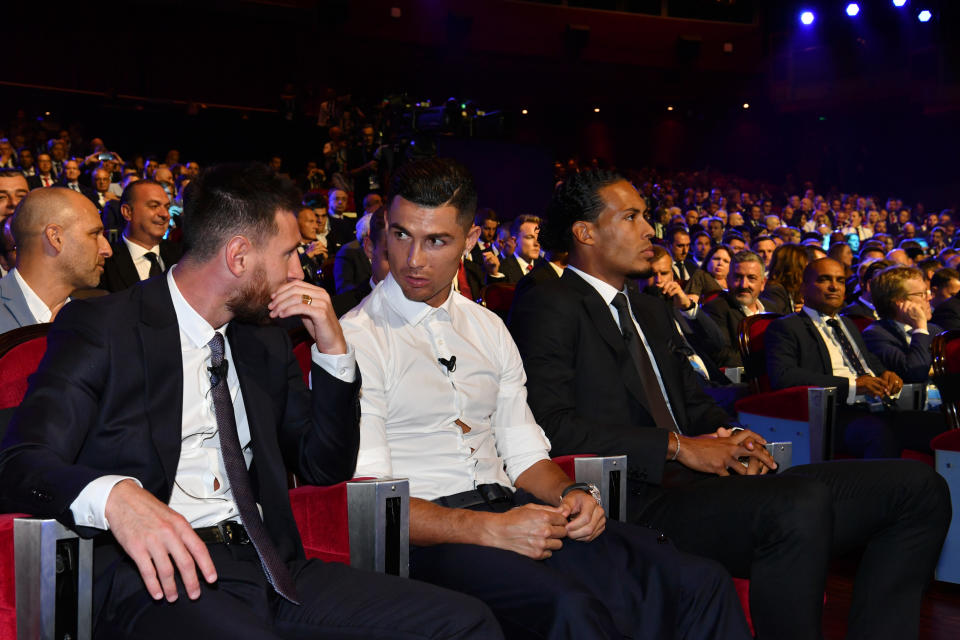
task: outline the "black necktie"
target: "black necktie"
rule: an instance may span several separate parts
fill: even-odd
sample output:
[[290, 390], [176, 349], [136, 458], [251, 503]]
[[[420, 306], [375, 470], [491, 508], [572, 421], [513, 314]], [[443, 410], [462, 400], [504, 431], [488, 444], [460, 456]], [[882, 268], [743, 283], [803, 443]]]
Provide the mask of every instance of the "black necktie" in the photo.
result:
[[150, 263], [150, 269], [147, 277], [152, 277], [162, 275], [163, 271], [160, 265], [158, 255], [149, 251], [144, 254], [144, 256]]
[[638, 371], [648, 402], [650, 412], [657, 426], [662, 428], [666, 428], [676, 432], [680, 431], [670, 411], [666, 399], [661, 391], [660, 386], [653, 363], [634, 324], [633, 318], [630, 312], [626, 296], [622, 292], [617, 294], [611, 304], [616, 308], [619, 316], [621, 332], [628, 349]]
[[223, 335], [216, 333], [208, 344], [211, 350], [211, 387], [222, 457], [233, 497], [248, 535], [260, 558], [266, 577], [277, 593], [295, 604], [299, 604], [294, 581], [278, 553], [266, 530], [255, 501], [245, 460], [240, 445], [234, 413], [227, 382], [228, 363], [224, 358], [225, 347]]
[[827, 325], [832, 328], [835, 336], [841, 346], [843, 352], [847, 359], [851, 362], [858, 377], [862, 376], [869, 375], [853, 344], [852, 344], [843, 330], [839, 320], [835, 318], [831, 318], [826, 321]]
[[684, 263], [678, 260], [679, 261], [674, 261], [678, 271], [678, 275], [680, 280], [688, 280], [687, 276]]

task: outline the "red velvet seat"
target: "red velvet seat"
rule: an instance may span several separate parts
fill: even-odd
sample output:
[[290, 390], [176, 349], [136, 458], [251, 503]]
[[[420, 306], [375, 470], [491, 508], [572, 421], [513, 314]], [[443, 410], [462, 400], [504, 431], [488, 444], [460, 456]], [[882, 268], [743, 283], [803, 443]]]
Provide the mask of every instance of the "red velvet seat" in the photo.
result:
[[849, 315], [844, 315], [855, 323], [858, 329], [861, 333], [871, 324], [876, 321], [874, 318], [867, 316], [853, 314]]
[[47, 334], [51, 325], [45, 323], [18, 328], [0, 335], [0, 409], [15, 407], [20, 403], [28, 388], [28, 378], [36, 369], [45, 351]]
[[1, 514], [0, 519], [0, 640], [12, 640], [16, 638], [16, 621], [14, 563], [14, 547], [13, 520], [23, 514]]
[[935, 336], [931, 346], [933, 358], [933, 382], [938, 387], [943, 407], [946, 414], [948, 424], [952, 430], [960, 428], [960, 330], [950, 330]]
[[513, 301], [516, 285], [505, 283], [493, 283], [484, 287], [481, 292], [481, 298], [484, 305], [489, 309], [494, 312], [504, 316], [509, 312]]

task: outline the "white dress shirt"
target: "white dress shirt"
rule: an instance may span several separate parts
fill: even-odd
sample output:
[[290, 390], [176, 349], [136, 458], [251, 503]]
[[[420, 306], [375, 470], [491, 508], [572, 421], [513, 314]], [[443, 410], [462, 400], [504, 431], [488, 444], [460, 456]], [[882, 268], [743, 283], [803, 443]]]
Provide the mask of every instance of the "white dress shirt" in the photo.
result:
[[[36, 323], [46, 323], [51, 321], [52, 313], [51, 309], [47, 306], [39, 296], [27, 283], [19, 272], [15, 266], [10, 272], [16, 280], [24, 296], [28, 308], [33, 316]], [[65, 304], [70, 301], [69, 296], [64, 303]]]
[[[208, 370], [211, 354], [208, 344], [216, 332], [226, 335], [227, 324], [215, 330], [184, 298], [173, 277], [175, 267], [166, 276], [179, 328], [183, 370], [183, 395], [180, 456], [169, 506], [182, 515], [195, 527], [210, 526], [228, 520], [240, 520], [223, 463]], [[70, 506], [76, 522], [81, 525], [104, 529], [110, 528], [103, 511], [112, 486], [128, 477], [116, 475], [105, 475], [88, 484]], [[227, 384], [232, 399], [239, 440], [248, 468], [252, 462], [253, 453], [250, 447], [250, 430], [229, 341], [225, 339], [225, 360], [229, 361]], [[315, 344], [312, 348], [312, 360], [333, 376], [346, 382], [353, 382], [355, 375], [355, 357], [352, 351], [338, 356], [320, 354]]]
[[160, 256], [159, 243], [152, 248], [147, 249], [129, 240], [124, 233], [122, 238], [129, 252], [139, 277], [140, 281], [148, 279], [151, 266], [151, 262], [144, 256], [148, 253], [152, 253], [156, 256], [161, 269], [167, 268]]
[[532, 270], [532, 263], [527, 261], [518, 254], [515, 254], [515, 257], [521, 269], [521, 271], [524, 275], [528, 273]]
[[[617, 327], [620, 328], [620, 322], [619, 313], [612, 303], [617, 294], [621, 292], [611, 285], [570, 265], [566, 267], [581, 277], [599, 293], [607, 305]], [[630, 297], [626, 293], [626, 286], [623, 291], [627, 299], [631, 317], [637, 332], [640, 336], [657, 378], [660, 390], [666, 402], [667, 406], [679, 430], [679, 425], [667, 394], [659, 368], [646, 336], [636, 321], [634, 312], [630, 303]], [[658, 425], [668, 427], [672, 429], [674, 425]]]
[[[470, 490], [481, 484], [496, 483], [512, 489], [517, 477], [536, 462], [547, 459], [550, 445], [526, 404], [525, 375], [518, 350], [502, 321], [487, 309], [452, 292], [439, 308], [407, 299], [391, 274], [367, 298], [340, 320], [346, 339], [356, 351], [357, 361], [364, 375], [361, 399], [361, 439], [356, 476], [405, 477], [410, 479], [410, 496], [429, 500]], [[453, 372], [437, 360], [457, 357]], [[471, 429], [466, 434], [455, 422], [459, 420]]]
[[[831, 317], [821, 313], [805, 305], [803, 310], [813, 321], [826, 347], [831, 360], [832, 375], [849, 379], [849, 388], [847, 400], [847, 405], [863, 400], [863, 396], [857, 397], [856, 386], [857, 373], [854, 364], [848, 360], [832, 329], [826, 323]], [[856, 343], [841, 318], [832, 316], [838, 320], [843, 331], [850, 343], [856, 349]], [[863, 366], [869, 375], [874, 375], [865, 358], [860, 354]]]
[[557, 275], [558, 277], [562, 277], [564, 269], [564, 267], [559, 266], [553, 262], [547, 262]]

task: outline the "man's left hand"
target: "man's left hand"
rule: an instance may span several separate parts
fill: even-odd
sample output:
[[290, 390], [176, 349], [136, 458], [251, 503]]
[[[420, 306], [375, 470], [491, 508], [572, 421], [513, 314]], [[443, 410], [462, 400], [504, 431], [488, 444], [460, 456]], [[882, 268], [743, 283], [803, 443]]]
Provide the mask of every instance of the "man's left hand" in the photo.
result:
[[586, 542], [591, 541], [601, 534], [605, 528], [606, 519], [604, 509], [595, 500], [591, 494], [581, 490], [573, 490], [564, 497], [559, 507], [569, 509], [568, 516], [572, 518], [566, 525], [567, 535], [570, 539]]
[[293, 280], [283, 285], [272, 294], [272, 300], [268, 306], [271, 318], [284, 318], [294, 316], [300, 316], [306, 329], [313, 339], [321, 353], [339, 355], [347, 353], [347, 345], [340, 325], [335, 313], [328, 293], [323, 289], [300, 280]]

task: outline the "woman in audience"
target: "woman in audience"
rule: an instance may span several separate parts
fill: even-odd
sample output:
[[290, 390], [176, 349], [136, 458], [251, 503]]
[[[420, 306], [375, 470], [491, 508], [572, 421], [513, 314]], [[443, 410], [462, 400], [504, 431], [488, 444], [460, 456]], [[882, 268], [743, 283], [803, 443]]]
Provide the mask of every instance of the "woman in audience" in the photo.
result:
[[698, 300], [726, 290], [726, 283], [732, 252], [726, 245], [716, 245], [705, 257], [702, 268], [695, 271], [687, 284], [685, 291], [689, 296], [694, 296]]
[[803, 246], [792, 244], [783, 244], [774, 251], [766, 284], [760, 297], [767, 312], [786, 314], [801, 310], [803, 303], [802, 296], [800, 292], [803, 272], [808, 263], [808, 254]]

